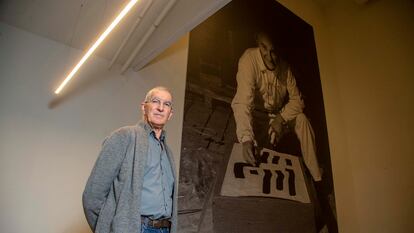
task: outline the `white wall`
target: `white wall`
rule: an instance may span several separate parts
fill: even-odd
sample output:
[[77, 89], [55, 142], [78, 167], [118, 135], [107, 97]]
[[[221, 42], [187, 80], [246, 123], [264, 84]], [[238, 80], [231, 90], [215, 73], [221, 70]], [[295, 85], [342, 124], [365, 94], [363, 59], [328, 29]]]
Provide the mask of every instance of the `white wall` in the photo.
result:
[[[414, 54], [414, 2], [409, 0], [385, 0], [369, 1], [364, 6], [350, 0], [316, 1], [282, 0], [281, 3], [312, 25], [314, 29], [326, 111], [334, 179], [339, 226], [340, 232], [411, 232], [414, 227], [414, 187], [413, 183], [414, 157], [414, 125], [412, 119], [414, 119], [414, 70], [412, 54]], [[327, 7], [320, 7], [323, 2]]]
[[[169, 140], [178, 162], [181, 143], [181, 131], [188, 43], [188, 35], [181, 39], [138, 73], [131, 72], [121, 76], [118, 70], [107, 71], [108, 61], [94, 57], [81, 71], [68, 90], [64, 90], [63, 97], [56, 100], [53, 91], [82, 53], [55, 42], [0, 23], [0, 184], [0, 232], [15, 233], [29, 232], [56, 233], [90, 232], [83, 214], [81, 197], [85, 183], [97, 156], [103, 139], [113, 130], [121, 126], [135, 124], [141, 115], [139, 108], [147, 90], [156, 85], [164, 85], [171, 88], [175, 97], [174, 109], [176, 113], [167, 128]], [[48, 108], [49, 103], [54, 106]]]

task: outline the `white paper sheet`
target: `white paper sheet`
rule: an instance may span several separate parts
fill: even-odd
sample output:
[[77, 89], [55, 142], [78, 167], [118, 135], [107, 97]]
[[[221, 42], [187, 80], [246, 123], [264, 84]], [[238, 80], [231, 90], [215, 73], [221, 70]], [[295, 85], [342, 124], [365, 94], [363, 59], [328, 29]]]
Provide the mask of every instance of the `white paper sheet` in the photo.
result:
[[242, 156], [242, 145], [235, 142], [227, 167], [226, 172], [221, 191], [221, 195], [234, 197], [245, 196], [274, 197], [298, 201], [304, 203], [310, 203], [310, 199], [307, 190], [302, 169], [300, 163], [299, 158], [295, 156], [274, 151], [265, 148], [260, 152], [261, 156], [261, 162], [258, 167], [246, 164]]

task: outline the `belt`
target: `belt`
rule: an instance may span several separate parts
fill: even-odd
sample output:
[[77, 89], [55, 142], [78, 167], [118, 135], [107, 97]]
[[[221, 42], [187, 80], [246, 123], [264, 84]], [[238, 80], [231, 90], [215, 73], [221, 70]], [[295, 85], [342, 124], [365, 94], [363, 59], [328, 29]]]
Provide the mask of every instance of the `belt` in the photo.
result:
[[171, 225], [171, 223], [169, 219], [165, 219], [153, 220], [147, 217], [143, 216], [141, 216], [141, 223], [154, 228], [169, 228]]

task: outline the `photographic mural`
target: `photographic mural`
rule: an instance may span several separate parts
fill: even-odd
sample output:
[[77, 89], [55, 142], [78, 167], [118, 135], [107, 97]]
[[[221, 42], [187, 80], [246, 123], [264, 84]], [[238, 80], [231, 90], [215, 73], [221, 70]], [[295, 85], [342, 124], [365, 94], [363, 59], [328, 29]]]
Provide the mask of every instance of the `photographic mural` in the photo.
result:
[[211, 233], [248, 232], [338, 232], [337, 225], [334, 190], [323, 98], [313, 31], [311, 26], [274, 0], [233, 0], [190, 32], [180, 170], [179, 199], [179, 232], [207, 232]]

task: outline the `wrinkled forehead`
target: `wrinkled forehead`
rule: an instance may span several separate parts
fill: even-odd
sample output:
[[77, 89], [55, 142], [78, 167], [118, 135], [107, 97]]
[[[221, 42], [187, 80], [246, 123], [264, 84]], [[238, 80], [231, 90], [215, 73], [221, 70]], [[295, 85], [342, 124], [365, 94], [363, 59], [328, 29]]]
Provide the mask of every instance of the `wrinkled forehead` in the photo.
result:
[[268, 46], [273, 46], [273, 44], [269, 36], [265, 34], [259, 34], [257, 38], [257, 42], [259, 45], [262, 44]]
[[162, 99], [160, 100], [172, 102], [172, 96], [170, 92], [163, 90], [154, 90], [151, 94], [151, 99], [157, 98], [158, 99]]

